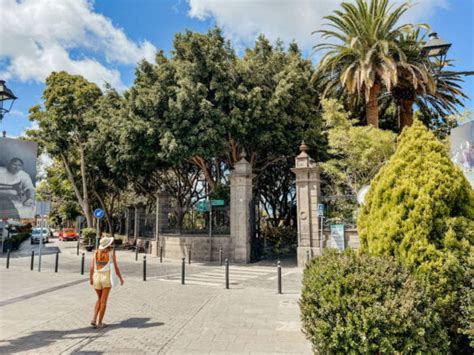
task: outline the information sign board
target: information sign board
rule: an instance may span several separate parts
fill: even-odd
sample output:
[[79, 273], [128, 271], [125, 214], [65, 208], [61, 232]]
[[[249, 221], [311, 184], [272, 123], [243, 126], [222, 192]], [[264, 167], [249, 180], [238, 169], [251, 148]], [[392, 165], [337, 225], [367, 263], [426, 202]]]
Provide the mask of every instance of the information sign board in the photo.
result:
[[345, 249], [344, 230], [344, 224], [335, 224], [330, 226], [330, 246], [341, 251]]

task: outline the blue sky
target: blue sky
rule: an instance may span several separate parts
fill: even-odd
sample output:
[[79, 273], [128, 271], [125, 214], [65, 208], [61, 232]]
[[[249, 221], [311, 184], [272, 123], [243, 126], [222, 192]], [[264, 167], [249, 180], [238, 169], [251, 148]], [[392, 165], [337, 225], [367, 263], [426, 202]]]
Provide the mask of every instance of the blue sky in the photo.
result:
[[[0, 0], [0, 78], [7, 80], [7, 84], [19, 98], [13, 108], [0, 125], [0, 130], [6, 130], [8, 136], [18, 136], [31, 125], [27, 117], [29, 106], [40, 104], [46, 76], [53, 70], [64, 70], [82, 75], [101, 86], [105, 80], [120, 89], [126, 89], [132, 82], [136, 62], [142, 58], [152, 59], [155, 50], [160, 49], [167, 51], [171, 50], [174, 33], [185, 30], [204, 31], [218, 24], [239, 51], [251, 44], [259, 33], [263, 33], [272, 40], [280, 37], [286, 42], [296, 39], [306, 54], [317, 61], [310, 48], [319, 40], [310, 32], [321, 27], [323, 17], [338, 7], [338, 0], [140, 0], [22, 0]], [[418, 0], [405, 19], [409, 21], [428, 23], [444, 39], [453, 43], [448, 57], [456, 60], [456, 70], [474, 70], [474, 0]], [[467, 109], [474, 110], [474, 77], [467, 78], [463, 89], [472, 99], [466, 102]]]

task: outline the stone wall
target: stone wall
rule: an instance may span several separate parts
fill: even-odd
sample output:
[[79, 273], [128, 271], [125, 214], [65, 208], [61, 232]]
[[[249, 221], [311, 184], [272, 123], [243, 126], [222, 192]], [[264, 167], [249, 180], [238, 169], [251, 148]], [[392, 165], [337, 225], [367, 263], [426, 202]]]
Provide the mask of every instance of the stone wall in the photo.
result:
[[[191, 247], [191, 257], [193, 261], [210, 262], [209, 253], [210, 247], [208, 235], [172, 235], [160, 234], [159, 244], [163, 247], [163, 258], [175, 260], [180, 260], [184, 257], [188, 258], [188, 251]], [[227, 258], [231, 261], [233, 261], [233, 250], [230, 236], [212, 235], [212, 261], [219, 261], [219, 251], [222, 246], [223, 249], [223, 259]]]

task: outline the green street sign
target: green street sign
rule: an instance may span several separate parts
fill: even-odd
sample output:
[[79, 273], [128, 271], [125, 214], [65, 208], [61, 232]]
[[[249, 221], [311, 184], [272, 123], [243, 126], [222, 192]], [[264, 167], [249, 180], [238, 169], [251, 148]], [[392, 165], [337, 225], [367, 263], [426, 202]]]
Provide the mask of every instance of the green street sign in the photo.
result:
[[208, 210], [208, 202], [206, 201], [199, 201], [196, 206], [196, 210], [199, 212], [207, 212]]
[[[205, 200], [207, 201], [199, 201], [196, 205], [196, 207], [195, 207], [198, 212], [208, 212], [209, 210], [209, 201]], [[211, 206], [223, 206], [225, 205], [225, 201], [221, 199], [217, 200], [210, 200]]]
[[225, 201], [221, 199], [219, 200], [211, 200], [211, 205], [214, 206], [224, 206], [225, 202], [224, 204]]

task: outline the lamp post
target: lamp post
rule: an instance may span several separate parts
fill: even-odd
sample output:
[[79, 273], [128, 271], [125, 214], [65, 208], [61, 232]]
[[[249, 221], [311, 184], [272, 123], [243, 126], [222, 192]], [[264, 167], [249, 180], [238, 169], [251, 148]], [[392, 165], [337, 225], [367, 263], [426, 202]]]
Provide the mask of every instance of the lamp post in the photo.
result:
[[0, 80], [0, 122], [1, 122], [5, 114], [9, 112], [10, 111], [12, 107], [14, 102], [17, 98], [13, 93], [6, 85], [4, 80]]
[[439, 72], [444, 67], [446, 59], [447, 52], [451, 46], [451, 44], [438, 37], [438, 35], [435, 31], [429, 34], [429, 40], [425, 44], [422, 49], [421, 54], [426, 57], [431, 58], [431, 57], [435, 58], [439, 61], [438, 70]]
[[442, 71], [442, 70], [446, 63], [446, 55], [452, 44], [447, 42], [440, 38], [439, 38], [437, 32], [429, 33], [429, 39], [422, 48], [421, 55], [422, 55], [428, 58], [435, 58], [438, 62], [436, 65], [437, 69], [436, 76], [441, 77], [447, 77], [455, 75], [462, 75], [469, 76], [474, 75], [474, 71]]

